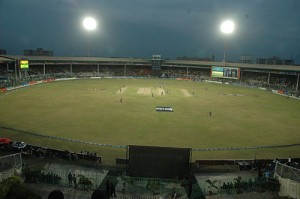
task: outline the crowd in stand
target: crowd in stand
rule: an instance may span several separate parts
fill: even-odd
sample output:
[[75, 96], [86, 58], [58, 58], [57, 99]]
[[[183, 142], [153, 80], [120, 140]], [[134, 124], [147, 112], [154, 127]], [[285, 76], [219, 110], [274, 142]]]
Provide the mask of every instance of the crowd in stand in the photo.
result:
[[270, 80], [270, 87], [277, 90], [281, 90], [285, 91], [294, 90], [296, 89], [296, 80], [295, 78], [285, 77], [272, 77]]
[[268, 79], [268, 75], [265, 73], [246, 72], [243, 72], [242, 77], [243, 81], [246, 85], [260, 87], [267, 87], [268, 85], [267, 81]]
[[240, 82], [249, 86], [262, 87], [271, 89], [276, 90], [280, 90], [284, 92], [285, 93], [292, 93], [296, 90], [297, 80], [297, 76], [293, 75], [273, 74], [271, 74], [269, 78], [269, 83], [268, 80], [268, 74], [266, 73], [248, 72], [244, 72], [242, 78], [242, 82]]
[[[46, 79], [65, 78], [78, 77], [76, 78], [93, 77], [127, 76], [140, 77], [151, 77], [151, 66], [138, 66], [130, 65], [126, 66], [120, 65], [99, 65], [99, 71], [97, 65], [72, 65], [72, 67], [69, 65], [45, 65], [45, 75], [43, 66], [32, 65], [24, 74], [20, 81], [19, 77], [16, 83], [14, 71], [8, 71], [6, 65], [0, 65], [0, 89], [24, 84], [24, 83], [32, 81], [40, 81]], [[241, 79], [237, 80], [226, 79], [226, 81], [231, 81], [249, 86], [262, 87], [291, 93], [296, 90], [297, 79], [297, 75], [271, 74], [268, 78], [268, 73], [260, 73], [258, 72], [242, 71]], [[188, 78], [196, 81], [213, 80], [210, 76], [210, 69], [203, 68], [183, 67], [162, 67], [161, 74], [161, 78]]]
[[198, 80], [206, 80], [210, 79], [210, 69], [194, 68], [188, 68], [190, 69], [184, 68], [174, 68], [168, 67], [162, 69], [162, 74], [167, 78], [188, 78]]
[[14, 148], [9, 145], [6, 146], [1, 148], [2, 151], [13, 152], [21, 152], [24, 156], [42, 158], [47, 158], [52, 159], [59, 158], [71, 161], [75, 161], [80, 159], [85, 160], [91, 161], [95, 163], [101, 163], [101, 157], [99, 156], [95, 153], [86, 151], [82, 151], [79, 153], [73, 152], [66, 150], [61, 150], [43, 147], [31, 145], [27, 145], [26, 147], [22, 149], [18, 149]]

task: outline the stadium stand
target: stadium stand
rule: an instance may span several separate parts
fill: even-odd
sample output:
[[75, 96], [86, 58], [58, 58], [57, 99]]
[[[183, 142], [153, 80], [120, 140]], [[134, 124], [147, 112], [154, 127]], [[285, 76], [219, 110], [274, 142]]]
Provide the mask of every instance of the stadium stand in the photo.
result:
[[[43, 81], [48, 79], [65, 78], [80, 78], [103, 77], [142, 77], [147, 78], [152, 77], [153, 73], [150, 60], [118, 58], [60, 57], [23, 57], [6, 55], [0, 57], [0, 87], [2, 91], [10, 87], [14, 87], [20, 85], [25, 85], [33, 81]], [[275, 90], [276, 92], [297, 97], [299, 96], [299, 80], [300, 68], [296, 66], [283, 66], [250, 64], [236, 63], [229, 63], [229, 67], [235, 67], [240, 69], [240, 78], [236, 79], [211, 78], [211, 67], [216, 66], [225, 67], [223, 62], [200, 61], [180, 60], [172, 61], [170, 60], [162, 62], [161, 70], [159, 74], [161, 78], [177, 78], [190, 79], [196, 81], [220, 81], [228, 83], [240, 84], [252, 87], [262, 87], [271, 90]], [[18, 60], [28, 58], [30, 65], [29, 69], [23, 71], [19, 69]]]
[[[144, 60], [103, 58], [57, 58], [59, 57], [45, 58], [41, 57], [37, 58], [27, 57], [30, 62], [30, 66], [28, 70], [24, 71], [15, 68], [15, 60], [22, 58], [15, 56], [5, 56], [0, 61], [0, 89], [4, 89], [16, 86], [29, 84], [31, 82], [52, 80], [58, 78], [79, 78], [102, 77], [151, 77], [152, 73], [151, 65], [148, 60]], [[282, 68], [275, 68], [279, 66], [266, 66], [236, 64], [232, 64], [232, 67], [237, 67], [241, 69], [241, 79], [220, 79], [211, 77], [211, 66], [218, 65], [222, 67], [224, 63], [201, 61], [181, 61], [167, 61], [162, 64], [161, 73], [161, 78], [179, 78], [188, 79], [196, 81], [203, 81], [207, 80], [222, 81], [254, 87], [262, 87], [271, 90], [279, 90], [288, 95], [293, 95], [299, 98], [299, 80], [300, 68], [292, 66], [280, 66]], [[94, 153], [84, 151], [76, 152], [46, 148], [40, 146], [28, 145], [26, 149], [18, 151], [16, 149], [6, 148], [1, 150], [8, 152], [21, 152], [26, 157], [52, 160], [58, 158], [69, 161], [73, 161], [82, 160], [94, 163], [101, 164], [101, 156]], [[259, 172], [274, 171], [274, 166], [270, 160], [196, 160], [195, 165], [191, 165], [193, 171], [198, 171], [202, 169], [206, 166], [225, 166], [232, 170], [232, 166], [238, 166], [240, 170], [244, 169], [240, 166], [247, 162], [251, 166], [250, 169], [259, 171], [257, 175], [263, 175]], [[213, 181], [202, 181], [199, 183], [193, 176], [193, 182], [190, 186], [189, 183], [180, 185], [187, 190], [187, 196], [190, 198], [202, 198], [203, 194], [208, 195], [211, 193], [209, 188], [213, 187]], [[127, 191], [138, 191], [133, 182], [139, 183], [143, 185], [152, 180], [146, 179], [123, 178], [120, 174], [111, 178], [120, 181], [118, 188], [122, 194], [124, 189], [119, 187], [127, 183]], [[227, 194], [240, 191], [240, 185], [238, 180], [232, 180], [231, 182], [227, 181], [219, 186], [220, 190], [215, 188], [215, 193], [225, 192]], [[272, 186], [266, 178], [255, 179], [247, 181], [249, 184], [257, 182], [256, 186], [250, 185], [251, 191], [255, 190], [259, 190], [260, 186]], [[128, 163], [128, 159], [120, 158], [115, 158], [116, 166], [124, 168]], [[43, 176], [54, 177], [58, 183], [58, 179], [67, 176], [65, 175], [58, 176], [50, 172], [44, 173]], [[5, 170], [12, 166], [1, 162], [0, 170]], [[268, 187], [267, 189], [278, 191], [277, 182], [273, 182], [275, 187]], [[155, 196], [157, 190], [151, 190], [147, 188], [143, 192], [152, 191]], [[163, 192], [161, 187], [154, 187], [158, 184], [152, 183], [153, 187]], [[170, 195], [176, 199], [176, 190]], [[286, 162], [287, 160], [281, 158], [280, 162]], [[244, 185], [243, 192], [247, 191]], [[201, 188], [206, 191], [202, 194]], [[200, 190], [198, 183], [202, 185]], [[42, 182], [48, 183], [47, 180]]]

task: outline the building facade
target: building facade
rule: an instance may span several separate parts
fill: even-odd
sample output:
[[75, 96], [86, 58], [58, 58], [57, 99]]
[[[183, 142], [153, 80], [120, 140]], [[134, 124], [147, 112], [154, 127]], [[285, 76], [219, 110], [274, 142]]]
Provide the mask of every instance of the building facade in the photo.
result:
[[30, 49], [28, 50], [24, 50], [23, 52], [24, 56], [53, 56], [53, 51], [44, 50], [43, 48], [37, 48], [37, 50]]
[[6, 55], [6, 50], [4, 49], [0, 49], [0, 55]]
[[260, 64], [275, 65], [294, 65], [294, 60], [292, 59], [280, 59], [279, 57], [275, 56], [268, 58], [258, 58], [256, 62], [258, 63], [256, 64]]
[[240, 56], [240, 61], [238, 62], [242, 63], [246, 63], [251, 64], [253, 63], [253, 57], [251, 56], [245, 55], [247, 56]]

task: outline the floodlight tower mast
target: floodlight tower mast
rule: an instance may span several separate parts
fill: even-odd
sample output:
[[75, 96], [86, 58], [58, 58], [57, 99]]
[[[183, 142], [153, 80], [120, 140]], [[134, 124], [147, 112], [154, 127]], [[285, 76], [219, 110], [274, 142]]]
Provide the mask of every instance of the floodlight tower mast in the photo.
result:
[[[82, 23], [82, 24], [85, 30], [89, 31], [87, 32], [91, 32], [95, 30], [96, 30], [97, 26], [97, 22], [94, 18], [90, 17], [85, 17]], [[91, 49], [90, 38], [90, 34], [88, 37], [88, 55], [90, 58], [91, 54]]]
[[[223, 22], [222, 23], [220, 27], [221, 32], [226, 35], [229, 35], [234, 32], [235, 27], [234, 23], [230, 20], [226, 20]], [[223, 62], [226, 63], [226, 57], [227, 43], [227, 39], [225, 42], [224, 49], [224, 53]]]

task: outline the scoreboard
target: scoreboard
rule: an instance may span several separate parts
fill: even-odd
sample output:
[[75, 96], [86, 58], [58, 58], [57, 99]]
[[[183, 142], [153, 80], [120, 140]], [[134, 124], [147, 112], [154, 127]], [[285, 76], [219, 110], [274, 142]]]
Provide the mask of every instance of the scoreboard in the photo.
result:
[[23, 69], [29, 69], [29, 61], [27, 60], [20, 60], [20, 68]]
[[239, 79], [240, 77], [240, 68], [230, 67], [226, 67], [212, 66], [211, 69], [211, 77], [220, 78], [235, 79]]
[[128, 149], [129, 168], [128, 173], [129, 171], [129, 176], [138, 177], [172, 179], [177, 178], [182, 179], [190, 173], [190, 167], [191, 148], [160, 147], [154, 146], [144, 146], [130, 145]]

